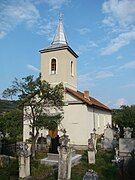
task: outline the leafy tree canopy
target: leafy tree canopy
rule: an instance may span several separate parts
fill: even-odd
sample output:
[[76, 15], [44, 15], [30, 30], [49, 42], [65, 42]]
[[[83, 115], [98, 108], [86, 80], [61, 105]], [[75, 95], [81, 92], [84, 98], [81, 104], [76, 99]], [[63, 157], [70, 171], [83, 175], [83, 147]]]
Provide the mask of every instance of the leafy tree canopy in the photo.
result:
[[22, 111], [19, 109], [14, 109], [8, 112], [4, 112], [6, 113], [1, 114], [0, 119], [0, 130], [4, 136], [4, 138], [7, 134], [8, 135], [8, 139], [9, 139], [16, 142], [17, 141], [23, 140], [22, 139]]
[[127, 106], [124, 105], [123, 107], [122, 105], [120, 109], [117, 109], [113, 110], [112, 119], [113, 117], [113, 122], [118, 125], [121, 129], [125, 127], [128, 127], [133, 128], [134, 133], [135, 131], [135, 105]]

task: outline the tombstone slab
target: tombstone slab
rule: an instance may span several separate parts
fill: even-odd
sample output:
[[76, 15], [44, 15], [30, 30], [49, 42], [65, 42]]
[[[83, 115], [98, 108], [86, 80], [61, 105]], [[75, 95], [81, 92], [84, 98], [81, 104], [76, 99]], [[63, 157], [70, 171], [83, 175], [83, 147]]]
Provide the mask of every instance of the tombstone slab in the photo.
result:
[[114, 132], [110, 127], [107, 127], [104, 131], [104, 138], [103, 145], [104, 149], [112, 149], [113, 148], [113, 144]]
[[88, 151], [88, 160], [89, 164], [95, 164], [95, 151]]
[[135, 150], [135, 138], [130, 138], [132, 139], [126, 138], [120, 138], [119, 141], [119, 156], [122, 157], [130, 157], [131, 155], [130, 154], [133, 150], [134, 148]]

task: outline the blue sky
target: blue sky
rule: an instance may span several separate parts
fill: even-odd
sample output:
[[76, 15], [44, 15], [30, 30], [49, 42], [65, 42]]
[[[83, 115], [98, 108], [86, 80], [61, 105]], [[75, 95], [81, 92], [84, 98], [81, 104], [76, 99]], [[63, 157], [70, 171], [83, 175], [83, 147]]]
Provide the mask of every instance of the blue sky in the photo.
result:
[[89, 90], [91, 95], [102, 101], [110, 107], [118, 107], [124, 104], [131, 105], [129, 104], [135, 104], [135, 0], [0, 0], [0, 79], [0, 95], [3, 90], [11, 85], [15, 77], [20, 78], [32, 74], [36, 76], [39, 74], [40, 66], [40, 57], [39, 50], [49, 45], [55, 33], [60, 11], [64, 14], [64, 27], [70, 47], [79, 54], [78, 63], [78, 90]]

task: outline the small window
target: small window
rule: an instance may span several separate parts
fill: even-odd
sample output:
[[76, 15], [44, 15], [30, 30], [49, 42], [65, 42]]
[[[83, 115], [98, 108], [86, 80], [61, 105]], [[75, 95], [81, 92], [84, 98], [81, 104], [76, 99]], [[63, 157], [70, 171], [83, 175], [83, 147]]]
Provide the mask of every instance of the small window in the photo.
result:
[[71, 76], [74, 76], [74, 70], [73, 61], [71, 61]]
[[56, 74], [56, 59], [52, 59], [51, 62], [51, 74]]

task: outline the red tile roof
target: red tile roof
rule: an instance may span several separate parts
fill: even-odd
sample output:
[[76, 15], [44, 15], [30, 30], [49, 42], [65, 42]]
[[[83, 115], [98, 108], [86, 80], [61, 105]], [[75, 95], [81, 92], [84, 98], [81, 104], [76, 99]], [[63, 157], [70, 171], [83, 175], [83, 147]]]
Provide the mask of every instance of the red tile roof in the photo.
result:
[[111, 109], [110, 109], [105, 105], [100, 102], [94, 98], [89, 96], [89, 98], [84, 97], [84, 93], [83, 93], [79, 91], [75, 91], [69, 88], [66, 88], [66, 92], [67, 92], [72, 95], [76, 97], [85, 103], [90, 106], [92, 106], [96, 108], [102, 109], [108, 111], [112, 112], [111, 111]]

